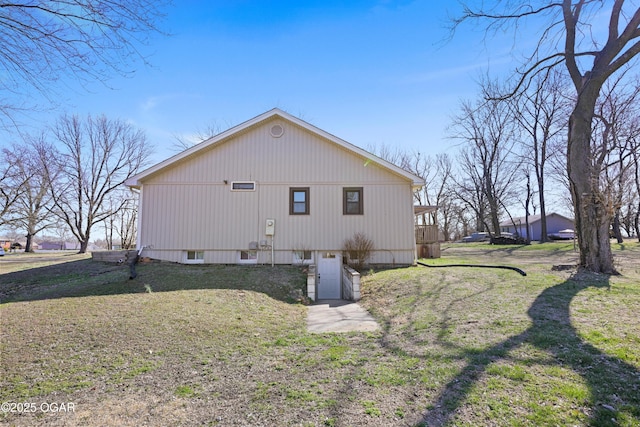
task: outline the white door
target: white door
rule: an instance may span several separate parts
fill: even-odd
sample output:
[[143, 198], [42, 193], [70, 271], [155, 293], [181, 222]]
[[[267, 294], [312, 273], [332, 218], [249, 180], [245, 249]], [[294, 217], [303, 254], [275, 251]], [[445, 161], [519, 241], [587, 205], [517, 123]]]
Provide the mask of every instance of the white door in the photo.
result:
[[318, 260], [318, 281], [317, 285], [318, 299], [341, 299], [341, 266], [342, 262], [341, 255], [333, 253], [322, 253]]

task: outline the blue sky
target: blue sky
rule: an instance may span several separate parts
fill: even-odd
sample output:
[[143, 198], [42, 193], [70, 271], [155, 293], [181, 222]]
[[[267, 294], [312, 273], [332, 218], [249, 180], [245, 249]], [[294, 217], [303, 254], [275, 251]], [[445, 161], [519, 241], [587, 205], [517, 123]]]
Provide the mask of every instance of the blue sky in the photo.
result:
[[168, 10], [167, 19], [162, 25], [172, 36], [154, 36], [151, 44], [142, 51], [150, 54], [151, 68], [136, 63], [136, 72], [130, 77], [113, 76], [106, 87], [101, 84], [90, 85], [89, 90], [69, 91], [55, 111], [47, 113], [49, 122], [61, 112], [101, 114], [130, 121], [142, 129], [157, 148], [153, 158], [154, 163], [174, 154], [175, 134], [187, 137], [213, 123], [224, 130], [276, 106], [362, 148], [384, 145], [433, 154], [451, 149], [452, 143], [446, 139], [446, 127], [460, 100], [476, 96], [476, 79], [488, 69], [495, 71], [511, 65], [511, 57], [503, 52], [488, 51], [481, 42], [482, 32], [460, 32], [448, 41], [447, 16], [459, 13], [457, 2], [427, 0], [319, 1], [180, 1]]

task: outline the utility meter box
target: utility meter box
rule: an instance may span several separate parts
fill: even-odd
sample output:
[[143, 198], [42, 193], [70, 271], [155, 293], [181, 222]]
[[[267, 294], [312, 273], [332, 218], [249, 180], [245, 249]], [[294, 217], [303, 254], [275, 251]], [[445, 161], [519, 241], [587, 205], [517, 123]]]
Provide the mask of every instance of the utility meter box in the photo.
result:
[[269, 236], [273, 236], [275, 233], [275, 220], [273, 219], [267, 219], [266, 222], [265, 235]]

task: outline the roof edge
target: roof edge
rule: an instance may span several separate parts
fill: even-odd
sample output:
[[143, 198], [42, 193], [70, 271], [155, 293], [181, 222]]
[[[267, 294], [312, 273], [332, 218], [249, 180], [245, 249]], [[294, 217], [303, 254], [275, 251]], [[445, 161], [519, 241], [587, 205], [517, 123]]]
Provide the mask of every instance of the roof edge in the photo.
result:
[[280, 117], [291, 122], [332, 142], [352, 152], [377, 163], [385, 168], [398, 175], [402, 176], [411, 181], [413, 187], [422, 188], [425, 184], [424, 180], [420, 177], [406, 170], [340, 138], [286, 112], [278, 108], [274, 108], [270, 110], [228, 129], [152, 166], [126, 180], [125, 185], [134, 188], [139, 188], [142, 184], [141, 180], [160, 171], [165, 168], [212, 146], [259, 123], [275, 117]]
[[[508, 226], [513, 225], [513, 222], [524, 224], [527, 216], [521, 216], [519, 217], [514, 217], [511, 219], [504, 220], [500, 222], [500, 226]], [[546, 219], [552, 216], [556, 216], [575, 223], [575, 220], [555, 212], [552, 212], [545, 215]], [[541, 214], [537, 214], [535, 215], [529, 215], [529, 223], [531, 224], [537, 222], [541, 220]]]

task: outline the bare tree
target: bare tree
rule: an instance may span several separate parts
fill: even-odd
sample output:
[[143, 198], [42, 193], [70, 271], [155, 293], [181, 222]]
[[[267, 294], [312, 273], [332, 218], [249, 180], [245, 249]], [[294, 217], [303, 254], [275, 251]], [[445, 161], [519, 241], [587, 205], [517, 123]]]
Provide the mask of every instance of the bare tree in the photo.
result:
[[[414, 192], [414, 201], [420, 205], [437, 206], [435, 213], [423, 214], [422, 220], [424, 224], [431, 222], [438, 225], [446, 242], [451, 239], [453, 224], [457, 218], [453, 208], [454, 200], [450, 193], [450, 187], [453, 165], [451, 157], [445, 153], [439, 153], [434, 156], [424, 155], [418, 151], [409, 152], [385, 145], [377, 147], [369, 147], [370, 151], [380, 157], [420, 177], [425, 181], [425, 185], [418, 191]], [[430, 214], [431, 218], [427, 220], [426, 216]]]
[[109, 209], [113, 214], [105, 220], [105, 242], [108, 250], [112, 250], [114, 246], [114, 234], [119, 241], [119, 246], [123, 249], [135, 248], [136, 241], [137, 209], [137, 197], [133, 197], [133, 192], [123, 188], [113, 193], [108, 201]]
[[[455, 220], [453, 205], [454, 201], [450, 193], [450, 182], [453, 170], [452, 158], [447, 153], [440, 153], [433, 156], [425, 156], [416, 151], [410, 154], [405, 153], [396, 160], [402, 168], [420, 177], [425, 181], [425, 185], [418, 191], [414, 193], [415, 201], [421, 205], [437, 206], [435, 212], [423, 214], [422, 220], [424, 224], [431, 223], [438, 225], [445, 241], [450, 241], [452, 224]], [[427, 220], [426, 215], [432, 217]], [[390, 158], [384, 157], [387, 161]]]
[[455, 185], [454, 189], [456, 197], [469, 209], [474, 213], [475, 223], [473, 228], [477, 231], [483, 232], [490, 229], [488, 222], [488, 203], [486, 199], [485, 188], [485, 177], [483, 173], [479, 173], [474, 158], [473, 151], [468, 147], [463, 147], [460, 151], [457, 158], [458, 170], [459, 174], [455, 175]]
[[55, 238], [55, 240], [59, 245], [59, 249], [63, 250], [67, 248], [67, 242], [70, 242], [74, 236], [70, 233], [69, 226], [57, 216], [54, 224], [51, 229]]
[[13, 152], [6, 148], [2, 150], [2, 155], [0, 158], [0, 226], [10, 224], [14, 219], [15, 209], [16, 203], [25, 190], [25, 180], [21, 175], [19, 171], [15, 166], [15, 157]]
[[[24, 100], [32, 88], [52, 101], [61, 77], [66, 76], [72, 77], [74, 82], [106, 81], [111, 73], [127, 74], [133, 72], [129, 67], [134, 60], [146, 60], [139, 48], [149, 42], [148, 35], [160, 32], [156, 23], [161, 17], [166, 1], [130, 0], [80, 0], [71, 2], [63, 0], [17, 0], [10, 2], [0, 2], [0, 38], [2, 45], [0, 52], [0, 98], [0, 117], [11, 120], [17, 110], [25, 109]], [[16, 100], [7, 99], [14, 94]]]
[[452, 202], [450, 203], [451, 217], [452, 219], [450, 229], [453, 240], [458, 240], [465, 236], [469, 235], [473, 231], [474, 227], [472, 226], [474, 219], [474, 214], [467, 204], [461, 202], [456, 198], [454, 192], [449, 192]]
[[[546, 191], [547, 165], [552, 157], [557, 156], [562, 152], [558, 148], [565, 140], [568, 111], [567, 112], [567, 100], [563, 93], [566, 81], [558, 71], [551, 70], [534, 77], [529, 87], [518, 95], [508, 99], [512, 114], [521, 130], [522, 161], [531, 167], [535, 175], [535, 181], [541, 218], [541, 242], [547, 241], [546, 202]], [[526, 178], [530, 186], [530, 173], [527, 169]], [[527, 190], [526, 195], [530, 196], [531, 192]], [[561, 161], [566, 164], [566, 159]], [[526, 208], [528, 213], [528, 202]]]
[[451, 189], [451, 180], [453, 172], [453, 159], [446, 153], [440, 153], [435, 156], [434, 165], [434, 174], [429, 184], [428, 189], [429, 193], [434, 195], [429, 204], [433, 204], [438, 207], [434, 214], [435, 222], [439, 226], [445, 241], [451, 240], [453, 229], [455, 226], [456, 218], [455, 199], [452, 194]]
[[[509, 204], [509, 200], [514, 196], [514, 181], [519, 161], [512, 153], [515, 142], [515, 127], [507, 104], [500, 100], [483, 100], [473, 104], [469, 102], [462, 103], [460, 111], [450, 127], [451, 137], [463, 142], [463, 148], [460, 153], [461, 178], [456, 182], [458, 189], [457, 195], [477, 214], [477, 229], [482, 232], [485, 226], [493, 233], [500, 233], [500, 219], [502, 207]], [[486, 85], [482, 91], [493, 91], [491, 85]]]
[[111, 120], [103, 116], [95, 117], [89, 116], [83, 121], [77, 116], [64, 115], [58, 121], [54, 129], [56, 141], [63, 148], [57, 157], [60, 170], [59, 184], [51, 190], [57, 214], [69, 227], [71, 232], [80, 242], [80, 253], [86, 252], [92, 228], [120, 210], [121, 206], [107, 206], [107, 198], [145, 165], [150, 154], [150, 148], [143, 132], [120, 120]]
[[[524, 193], [525, 199], [522, 203], [525, 211], [525, 226], [526, 234], [525, 238], [527, 243], [531, 242], [530, 224], [529, 220], [531, 212], [530, 209], [534, 195], [534, 192], [531, 187], [531, 176], [530, 165], [524, 164], [522, 169], [526, 180], [525, 190]], [[541, 242], [546, 241], [546, 218], [542, 216], [543, 225], [541, 228], [541, 238]], [[516, 234], [517, 238], [521, 232], [521, 227], [517, 227], [513, 218], [510, 215], [510, 220], [513, 224], [515, 230], [518, 230]]]
[[592, 148], [594, 161], [600, 166], [602, 173], [598, 182], [605, 201], [605, 205], [613, 214], [612, 229], [614, 236], [620, 244], [624, 241], [621, 231], [621, 216], [623, 206], [633, 204], [634, 191], [632, 177], [635, 159], [633, 154], [639, 149], [638, 144], [640, 137], [640, 85], [637, 80], [627, 81], [623, 73], [605, 83], [602, 95], [598, 101], [595, 113]]
[[45, 142], [43, 134], [36, 138], [27, 137], [26, 144], [17, 144], [10, 150], [5, 150], [7, 160], [15, 172], [18, 179], [22, 183], [22, 189], [16, 201], [13, 219], [13, 225], [18, 229], [26, 232], [26, 239], [25, 252], [33, 252], [33, 238], [39, 233], [52, 225], [51, 221], [52, 217], [51, 212], [53, 205], [50, 192], [51, 182], [55, 180], [57, 172], [53, 166], [49, 165], [50, 176], [46, 171], [43, 162], [47, 162], [49, 153], [53, 151], [53, 147]]
[[[609, 230], [612, 214], [598, 185], [598, 181], [601, 171], [591, 155], [592, 127], [596, 103], [603, 85], [611, 76], [633, 60], [640, 52], [640, 8], [633, 2], [618, 0], [611, 2], [583, 0], [564, 0], [556, 2], [512, 1], [497, 1], [492, 9], [476, 9], [466, 6], [462, 16], [454, 21], [454, 28], [463, 22], [472, 19], [486, 20], [488, 31], [501, 30], [513, 24], [516, 28], [521, 20], [529, 18], [547, 19], [538, 34], [538, 42], [532, 53], [527, 59], [512, 94], [529, 84], [531, 77], [545, 70], [564, 64], [569, 74], [575, 90], [575, 101], [569, 119], [567, 150], [567, 168], [574, 209], [580, 254], [580, 263], [583, 268], [594, 272], [615, 273], [609, 237]], [[601, 22], [606, 22], [606, 28], [596, 27]], [[606, 13], [608, 21], [600, 19]]]
[[634, 161], [633, 175], [635, 186], [635, 191], [638, 196], [636, 200], [637, 204], [635, 208], [635, 214], [633, 218], [633, 224], [638, 242], [640, 242], [640, 141], [636, 146], [637, 148], [632, 154]]
[[124, 249], [135, 249], [136, 245], [137, 229], [137, 199], [129, 198], [126, 199], [125, 203], [118, 214], [119, 225], [118, 232], [121, 242], [121, 247]]

